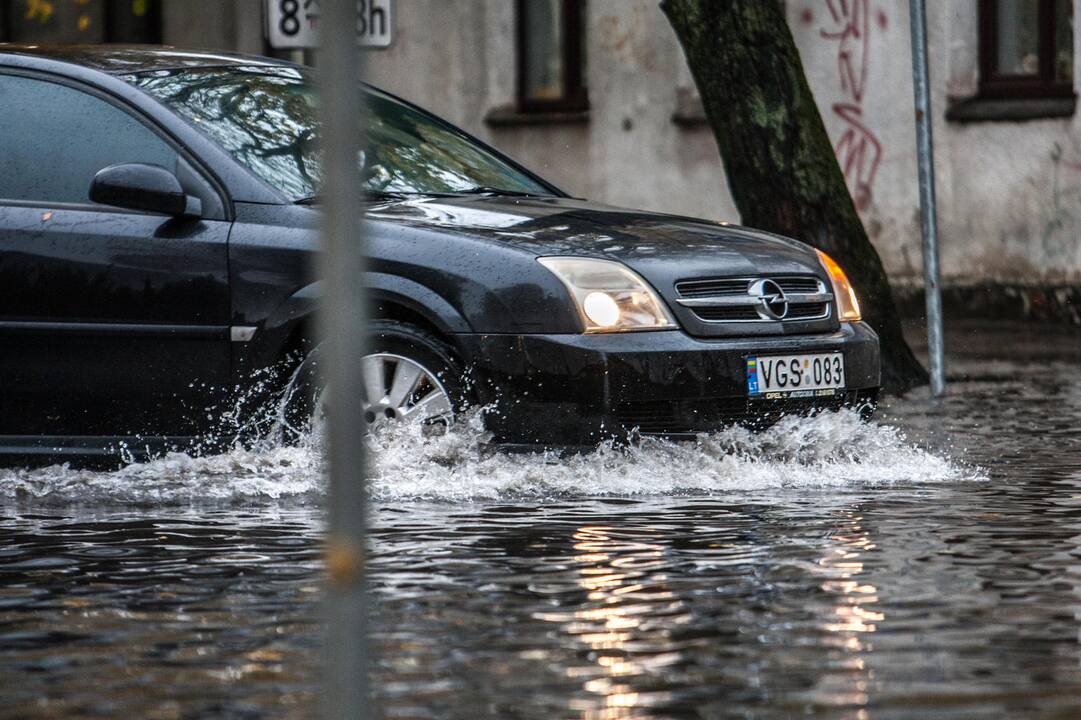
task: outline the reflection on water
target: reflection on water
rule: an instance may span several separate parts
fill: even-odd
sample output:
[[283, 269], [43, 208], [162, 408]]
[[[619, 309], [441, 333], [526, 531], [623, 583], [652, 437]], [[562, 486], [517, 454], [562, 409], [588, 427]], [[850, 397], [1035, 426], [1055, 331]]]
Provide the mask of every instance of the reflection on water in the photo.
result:
[[831, 543], [825, 546], [820, 563], [825, 580], [819, 586], [822, 592], [833, 597], [833, 605], [818, 627], [830, 635], [830, 644], [844, 652], [838, 664], [849, 672], [841, 677], [825, 676], [814, 691], [818, 704], [830, 704], [846, 707], [864, 708], [868, 703], [871, 677], [863, 658], [871, 646], [871, 639], [866, 635], [876, 631], [877, 625], [885, 620], [885, 614], [876, 610], [879, 600], [877, 588], [864, 577], [864, 555], [876, 549], [862, 523], [863, 517], [855, 510], [846, 510], [838, 515], [836, 532], [830, 536]]
[[[995, 357], [1006, 342], [980, 334], [951, 345], [954, 396], [934, 406], [917, 396], [886, 409], [884, 426], [863, 427], [840, 418], [793, 422], [771, 436], [721, 435], [692, 448], [658, 445], [567, 460], [493, 456], [469, 434], [417, 449], [383, 437], [373, 524], [372, 584], [380, 714], [395, 718], [555, 718], [766, 717], [897, 718], [1078, 717], [1081, 705], [1081, 352], [1072, 336], [1024, 344], [1026, 356]], [[318, 688], [321, 513], [317, 459], [301, 450], [200, 459], [176, 458], [111, 474], [62, 469], [0, 472], [0, 717], [310, 718]]]
[[186, 512], [154, 516], [124, 511], [101, 513], [89, 510], [8, 515], [0, 520], [0, 685], [4, 701], [0, 714], [15, 717], [186, 717], [194, 706], [209, 716], [243, 716], [242, 708], [262, 704], [282, 711], [310, 703], [311, 654], [319, 635], [313, 620], [320, 586], [318, 529], [309, 517], [263, 510], [257, 513], [229, 511]]
[[583, 526], [574, 533], [573, 560], [579, 576], [578, 583], [586, 592], [584, 606], [569, 613], [537, 613], [536, 618], [559, 623], [564, 633], [588, 649], [589, 666], [566, 668], [568, 676], [582, 680], [582, 689], [598, 699], [573, 701], [568, 707], [581, 712], [581, 717], [590, 720], [635, 717], [634, 709], [656, 706], [670, 701], [672, 694], [663, 690], [649, 692], [627, 680], [655, 673], [679, 657], [678, 653], [663, 653], [642, 657], [631, 648], [653, 635], [663, 640], [663, 628], [673, 626], [683, 620], [682, 605], [667, 588], [663, 547], [633, 537], [620, 540], [615, 528]]

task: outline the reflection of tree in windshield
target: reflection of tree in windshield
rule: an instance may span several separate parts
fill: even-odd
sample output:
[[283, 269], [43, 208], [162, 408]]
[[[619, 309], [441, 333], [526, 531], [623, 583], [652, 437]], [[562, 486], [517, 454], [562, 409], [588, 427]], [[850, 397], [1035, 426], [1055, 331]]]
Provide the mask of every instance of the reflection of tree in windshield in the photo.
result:
[[368, 164], [365, 170], [365, 183], [370, 190], [402, 192], [452, 192], [482, 186], [548, 195], [547, 190], [518, 171], [502, 162], [460, 134], [403, 104], [370, 93], [367, 98], [369, 118], [366, 128], [368, 135]]
[[[241, 163], [294, 200], [318, 194], [321, 174], [315, 143], [318, 137], [317, 112], [313, 89], [302, 73], [292, 68], [243, 68], [155, 72], [134, 76], [130, 80], [193, 122]], [[365, 187], [373, 192], [424, 193], [456, 192], [480, 186], [547, 195], [547, 189], [483, 149], [461, 133], [404, 104], [373, 92], [366, 95], [368, 108], [366, 165], [362, 170]]]
[[270, 71], [260, 67], [259, 72], [191, 71], [152, 73], [133, 78], [134, 82], [192, 121], [240, 162], [275, 187], [294, 198], [308, 197], [317, 191], [321, 174], [314, 142], [316, 138], [316, 109], [310, 93], [297, 72], [289, 70]]

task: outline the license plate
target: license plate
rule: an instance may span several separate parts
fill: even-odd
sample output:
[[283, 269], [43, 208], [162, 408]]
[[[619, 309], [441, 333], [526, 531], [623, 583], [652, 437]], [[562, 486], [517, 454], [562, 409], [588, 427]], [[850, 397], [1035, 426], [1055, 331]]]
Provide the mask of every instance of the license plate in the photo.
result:
[[845, 387], [845, 373], [843, 353], [748, 357], [746, 363], [747, 371], [748, 393], [752, 398], [765, 399], [776, 399], [792, 397], [815, 397], [836, 395], [837, 391]]

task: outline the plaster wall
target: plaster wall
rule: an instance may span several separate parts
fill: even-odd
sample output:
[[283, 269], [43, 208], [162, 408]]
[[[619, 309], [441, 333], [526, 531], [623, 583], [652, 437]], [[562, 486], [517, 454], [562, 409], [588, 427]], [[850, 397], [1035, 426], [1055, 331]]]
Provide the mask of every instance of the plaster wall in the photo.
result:
[[[1057, 284], [1081, 281], [1081, 125], [1076, 114], [1073, 118], [961, 124], [944, 119], [949, 104], [975, 96], [978, 89], [977, 0], [952, 0], [928, 3], [928, 26], [942, 268], [946, 283], [991, 282]], [[917, 280], [921, 270], [908, 7], [907, 0], [850, 0], [846, 4], [814, 0], [789, 0], [788, 15], [811, 85], [868, 230], [895, 280]], [[850, 78], [862, 78], [862, 92], [854, 92]], [[854, 37], [852, 27], [868, 29], [865, 36]]]
[[[371, 82], [428, 108], [507, 152], [573, 194], [613, 204], [738, 222], [712, 134], [704, 123], [675, 123], [672, 116], [694, 97], [693, 82], [677, 41], [656, 0], [587, 0], [587, 78], [591, 108], [588, 118], [572, 123], [495, 125], [485, 121], [494, 109], [513, 107], [515, 96], [515, 3], [510, 0], [395, 0], [394, 40], [391, 48], [366, 52], [366, 73]], [[977, 0], [934, 0], [928, 6], [942, 266], [947, 285], [983, 282], [1070, 284], [1081, 282], [1081, 120], [1077, 118], [959, 124], [944, 119], [949, 103], [974, 96], [978, 89]], [[918, 284], [921, 268], [912, 95], [908, 0], [786, 0], [787, 15], [817, 101], [862, 218], [894, 281]], [[259, 0], [189, 0], [166, 4], [165, 41], [185, 45], [261, 50]], [[1081, 53], [1075, 53], [1075, 78], [1081, 70]]]

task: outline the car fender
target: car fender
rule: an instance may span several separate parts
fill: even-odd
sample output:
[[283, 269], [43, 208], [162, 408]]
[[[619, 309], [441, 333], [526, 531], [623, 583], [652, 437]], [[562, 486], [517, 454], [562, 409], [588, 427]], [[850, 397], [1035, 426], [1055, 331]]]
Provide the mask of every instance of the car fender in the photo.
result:
[[[430, 289], [412, 280], [377, 272], [364, 273], [364, 286], [370, 291], [370, 300], [374, 302], [386, 301], [401, 305], [422, 316], [441, 332], [446, 334], [469, 333], [472, 329], [459, 312], [442, 297]], [[316, 281], [299, 289], [283, 302], [266, 320], [265, 329], [272, 331], [295, 324], [314, 315], [322, 292], [323, 281]]]

